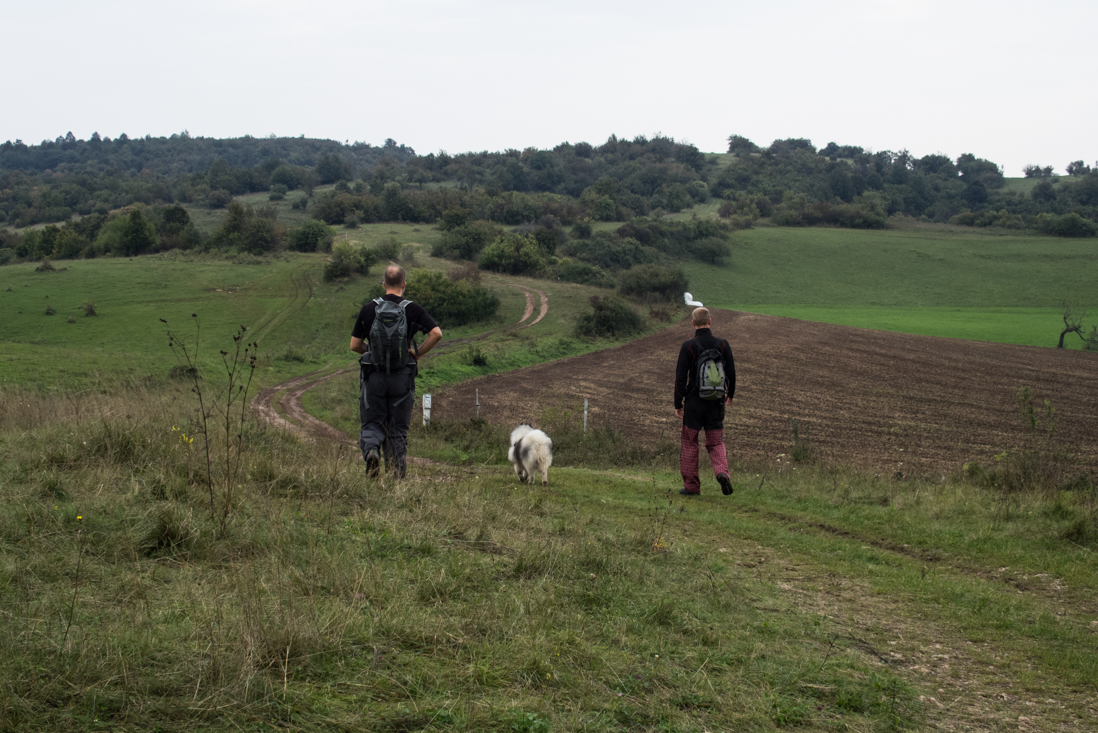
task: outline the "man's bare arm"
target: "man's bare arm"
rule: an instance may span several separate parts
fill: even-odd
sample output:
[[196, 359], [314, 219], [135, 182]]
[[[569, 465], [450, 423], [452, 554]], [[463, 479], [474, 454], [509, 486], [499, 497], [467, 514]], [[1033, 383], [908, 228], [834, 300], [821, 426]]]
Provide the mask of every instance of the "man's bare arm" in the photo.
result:
[[364, 340], [356, 337], [351, 336], [349, 349], [359, 354], [364, 354], [366, 351], [366, 346]]
[[442, 333], [440, 328], [437, 326], [429, 332], [424, 342], [419, 346], [418, 351], [410, 350], [417, 359], [421, 358], [435, 346], [442, 339]]

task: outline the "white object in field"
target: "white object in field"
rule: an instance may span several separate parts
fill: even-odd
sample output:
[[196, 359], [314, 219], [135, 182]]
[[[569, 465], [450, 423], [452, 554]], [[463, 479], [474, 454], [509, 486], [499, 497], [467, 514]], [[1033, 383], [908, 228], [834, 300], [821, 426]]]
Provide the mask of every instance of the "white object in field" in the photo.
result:
[[431, 394], [423, 394], [423, 425], [426, 426], [429, 424], [431, 417]]
[[588, 417], [588, 399], [585, 398], [584, 403], [583, 431], [584, 435], [586, 434], [587, 425]]
[[702, 307], [703, 303], [700, 302], [693, 299], [693, 295], [689, 292], [685, 292], [684, 295], [685, 304], [689, 306]]

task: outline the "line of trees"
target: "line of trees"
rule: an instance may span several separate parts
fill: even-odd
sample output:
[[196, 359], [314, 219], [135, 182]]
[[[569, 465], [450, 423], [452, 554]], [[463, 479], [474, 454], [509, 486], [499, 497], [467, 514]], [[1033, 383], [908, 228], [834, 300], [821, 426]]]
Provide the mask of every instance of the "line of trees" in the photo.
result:
[[351, 179], [366, 170], [398, 168], [416, 155], [414, 150], [389, 139], [379, 148], [363, 142], [345, 146], [334, 141], [299, 138], [245, 138], [230, 139], [192, 138], [186, 132], [166, 138], [129, 138], [124, 134], [113, 140], [95, 135], [89, 140], [78, 140], [71, 134], [30, 147], [19, 140], [0, 143], [0, 222], [19, 228], [46, 222], [63, 222], [75, 215], [103, 214], [132, 204], [159, 205], [178, 203], [225, 208], [234, 196], [253, 192], [301, 190], [309, 193], [314, 187]]
[[748, 204], [764, 200], [772, 209], [775, 223], [787, 225], [829, 225], [853, 227], [885, 227], [889, 216], [899, 214], [930, 221], [971, 226], [994, 226], [1018, 229], [1028, 228], [1061, 236], [1096, 236], [1098, 230], [1098, 172], [1078, 160], [1067, 166], [1068, 179], [1053, 178], [1053, 167], [1026, 166], [1024, 176], [1043, 179], [1027, 192], [1004, 189], [1005, 178], [1001, 169], [990, 161], [966, 153], [954, 159], [938, 154], [915, 158], [907, 150], [870, 152], [860, 147], [831, 144], [817, 150], [807, 139], [777, 140], [763, 149], [740, 135], [730, 136], [728, 150], [736, 159], [709, 184], [712, 194], [739, 204], [739, 213], [752, 213]]
[[[205, 139], [182, 134], [164, 138], [75, 139], [71, 134], [33, 146], [10, 141], [0, 145], [0, 221], [17, 228], [109, 213], [138, 203], [153, 208], [179, 204], [226, 207], [240, 194], [269, 191], [272, 200], [299, 190], [294, 206], [310, 206], [314, 217], [332, 226], [384, 221], [438, 222], [446, 211], [469, 210], [470, 220], [514, 227], [553, 215], [567, 227], [579, 221], [622, 221], [684, 210], [718, 197], [720, 216], [733, 228], [748, 227], [762, 217], [780, 225], [882, 228], [896, 215], [976, 227], [1026, 228], [1060, 236], [1098, 235], [1098, 169], [1076, 160], [1066, 167], [1067, 176], [1055, 177], [1051, 167], [1027, 166], [1025, 176], [1040, 179], [1028, 190], [1005, 186], [1004, 172], [994, 163], [967, 153], [953, 159], [943, 155], [912, 156], [907, 150], [872, 152], [857, 146], [830, 143], [819, 150], [807, 138], [776, 140], [764, 148], [737, 134], [728, 138], [731, 160], [719, 161], [689, 144], [660, 135], [626, 140], [612, 136], [601, 145], [563, 143], [553, 148], [422, 155], [390, 139], [382, 146], [296, 138]], [[335, 184], [315, 196], [314, 188]]]

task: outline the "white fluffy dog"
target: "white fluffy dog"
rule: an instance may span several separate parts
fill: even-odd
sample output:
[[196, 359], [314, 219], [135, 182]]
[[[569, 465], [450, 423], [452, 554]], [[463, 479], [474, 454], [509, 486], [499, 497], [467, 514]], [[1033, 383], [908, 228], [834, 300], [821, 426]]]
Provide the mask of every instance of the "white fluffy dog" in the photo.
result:
[[508, 453], [508, 458], [513, 464], [520, 481], [533, 483], [537, 472], [541, 473], [543, 487], [548, 485], [548, 470], [552, 462], [552, 441], [543, 431], [533, 428], [527, 424], [521, 424], [511, 434], [511, 446]]

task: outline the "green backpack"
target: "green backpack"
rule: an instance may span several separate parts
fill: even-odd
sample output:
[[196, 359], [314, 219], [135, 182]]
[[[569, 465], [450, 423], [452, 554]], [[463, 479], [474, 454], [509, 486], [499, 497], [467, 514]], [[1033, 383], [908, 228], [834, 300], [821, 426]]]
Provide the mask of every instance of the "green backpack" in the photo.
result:
[[706, 349], [700, 354], [697, 361], [697, 381], [699, 392], [699, 396], [702, 400], [724, 401], [726, 393], [726, 375], [721, 351], [717, 349]]

